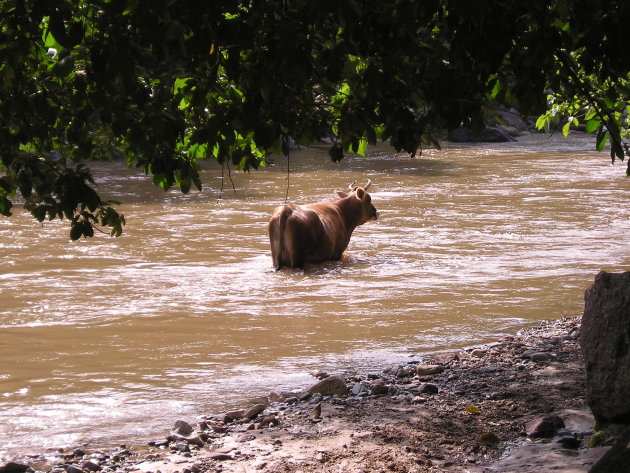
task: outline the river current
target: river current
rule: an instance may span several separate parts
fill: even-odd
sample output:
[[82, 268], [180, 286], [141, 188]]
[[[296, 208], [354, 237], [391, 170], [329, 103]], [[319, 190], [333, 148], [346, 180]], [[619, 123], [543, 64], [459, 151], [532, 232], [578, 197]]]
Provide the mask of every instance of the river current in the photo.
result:
[[[307, 373], [316, 368], [330, 372], [379, 371], [391, 363], [423, 358], [422, 354], [482, 343], [548, 319], [582, 314], [584, 291], [599, 270], [627, 271], [630, 261], [625, 241], [630, 225], [630, 181], [625, 176], [625, 163], [613, 166], [605, 153], [593, 152], [593, 137], [530, 135], [508, 144], [446, 144], [443, 150], [428, 150], [414, 159], [382, 146], [372, 149], [366, 157], [350, 157], [337, 164], [329, 162], [324, 147], [292, 152], [289, 181], [285, 158], [276, 158], [276, 165], [247, 174], [232, 172], [230, 178], [212, 165], [203, 172], [204, 190], [186, 195], [154, 188], [147, 177], [121, 163], [98, 163], [92, 166], [102, 196], [120, 201], [127, 223], [123, 237], [100, 236], [70, 243], [68, 222], [37, 222], [17, 207], [12, 217], [0, 219], [0, 458], [90, 442], [102, 445], [164, 438], [174, 421], [220, 412], [271, 390], [300, 389], [314, 381]], [[373, 182], [370, 192], [381, 219], [357, 228], [343, 260], [301, 270], [273, 271], [266, 228], [272, 209], [286, 200], [299, 204], [334, 199], [337, 191], [368, 178]]]

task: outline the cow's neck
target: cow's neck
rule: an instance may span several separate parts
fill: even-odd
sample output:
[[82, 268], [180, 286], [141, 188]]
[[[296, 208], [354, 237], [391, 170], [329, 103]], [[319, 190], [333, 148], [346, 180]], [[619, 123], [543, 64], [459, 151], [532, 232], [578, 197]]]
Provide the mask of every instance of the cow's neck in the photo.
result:
[[356, 197], [351, 196], [344, 198], [339, 201], [339, 207], [344, 219], [348, 239], [350, 238], [355, 228], [359, 225], [360, 219], [360, 209], [357, 208], [360, 203], [356, 198]]

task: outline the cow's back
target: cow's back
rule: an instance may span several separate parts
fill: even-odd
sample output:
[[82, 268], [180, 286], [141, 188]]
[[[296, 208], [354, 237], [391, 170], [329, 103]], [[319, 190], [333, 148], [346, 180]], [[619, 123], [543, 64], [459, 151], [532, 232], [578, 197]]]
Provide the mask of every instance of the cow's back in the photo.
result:
[[269, 234], [274, 268], [279, 269], [284, 266], [299, 268], [303, 268], [305, 263], [315, 263], [334, 258], [336, 251], [327, 230], [318, 213], [307, 206], [284, 205], [276, 208], [269, 223]]

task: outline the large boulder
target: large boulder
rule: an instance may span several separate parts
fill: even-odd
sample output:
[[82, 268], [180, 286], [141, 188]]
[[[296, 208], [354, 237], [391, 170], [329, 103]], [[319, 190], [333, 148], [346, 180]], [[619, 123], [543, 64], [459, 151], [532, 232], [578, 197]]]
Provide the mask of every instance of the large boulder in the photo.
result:
[[462, 126], [449, 132], [447, 138], [449, 141], [456, 142], [489, 142], [493, 143], [506, 142], [513, 142], [517, 140], [507, 132], [497, 127], [487, 127], [476, 133]]
[[587, 381], [587, 401], [596, 420], [604, 422], [630, 423], [630, 272], [612, 274], [603, 271], [596, 275], [594, 284], [585, 291], [585, 305], [580, 340], [585, 362]]

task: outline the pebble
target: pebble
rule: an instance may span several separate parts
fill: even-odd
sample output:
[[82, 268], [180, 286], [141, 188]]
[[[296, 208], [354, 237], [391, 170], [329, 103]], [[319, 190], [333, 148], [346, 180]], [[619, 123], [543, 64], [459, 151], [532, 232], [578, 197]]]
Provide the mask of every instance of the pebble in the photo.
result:
[[480, 349], [475, 349], [473, 350], [472, 350], [471, 354], [473, 357], [480, 358], [484, 357], [486, 354], [486, 350]]
[[101, 467], [98, 461], [94, 460], [89, 460], [82, 464], [82, 467], [84, 470], [93, 471], [93, 472], [98, 471], [102, 468]]
[[535, 362], [540, 363], [547, 361], [549, 361], [552, 357], [552, 355], [546, 352], [538, 352], [531, 354], [530, 359]]
[[320, 403], [323, 399], [323, 397], [320, 393], [316, 393], [310, 398], [309, 403], [314, 404]]
[[187, 442], [177, 442], [179, 443], [175, 444], [175, 449], [181, 453], [190, 452], [190, 448]]
[[310, 375], [316, 378], [321, 380], [327, 377], [328, 377], [328, 373], [326, 371], [320, 370], [314, 370], [310, 372]]
[[356, 396], [363, 392], [366, 392], [367, 394], [368, 389], [364, 384], [360, 383], [355, 383], [351, 391], [352, 394]]
[[225, 453], [219, 452], [209, 453], [209, 458], [215, 460], [220, 461], [229, 460], [233, 460], [235, 456]]
[[321, 414], [322, 408], [321, 403], [318, 403], [312, 410], [308, 418], [312, 421], [320, 420], [321, 418]]
[[454, 361], [459, 361], [460, 359], [459, 355], [456, 353], [444, 353], [440, 354], [437, 354], [433, 356], [434, 360], [439, 363], [446, 364], [450, 363]]
[[84, 473], [82, 469], [80, 467], [73, 465], [66, 465], [64, 466], [66, 473]]
[[420, 364], [416, 366], [416, 374], [419, 376], [425, 376], [437, 374], [442, 373], [445, 369], [445, 367], [441, 365]]
[[371, 389], [372, 394], [375, 395], [383, 395], [388, 393], [389, 389], [382, 379], [376, 379], [373, 383]]
[[14, 462], [9, 462], [2, 465], [0, 463], [0, 471], [4, 473], [22, 473], [28, 470], [29, 466]]
[[420, 385], [419, 390], [421, 393], [430, 394], [436, 394], [440, 391], [439, 390], [438, 386], [428, 383], [424, 383]]

